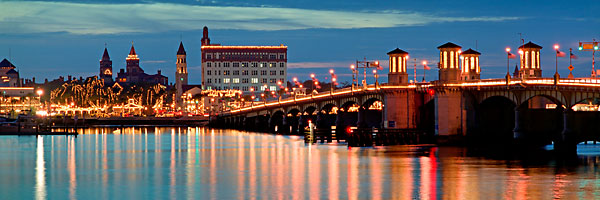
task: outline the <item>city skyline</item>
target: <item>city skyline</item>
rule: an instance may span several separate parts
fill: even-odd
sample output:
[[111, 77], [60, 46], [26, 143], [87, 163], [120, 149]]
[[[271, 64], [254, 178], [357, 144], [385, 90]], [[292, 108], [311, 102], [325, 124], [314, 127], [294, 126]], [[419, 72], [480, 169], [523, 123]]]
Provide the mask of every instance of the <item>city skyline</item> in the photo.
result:
[[[389, 4], [383, 1], [377, 3], [348, 2], [341, 6], [331, 2], [320, 2], [321, 8], [288, 1], [215, 2], [195, 1], [181, 1], [174, 3], [127, 1], [119, 4], [94, 2], [78, 3], [74, 1], [56, 2], [27, 1], [23, 2], [7, 1], [0, 10], [10, 14], [0, 19], [0, 36], [0, 57], [8, 57], [24, 78], [36, 77], [37, 82], [69, 75], [88, 77], [98, 74], [97, 64], [101, 57], [106, 42], [113, 62], [114, 72], [125, 67], [125, 58], [133, 40], [140, 59], [140, 66], [147, 71], [161, 70], [170, 80], [174, 80], [177, 46], [182, 40], [188, 52], [189, 84], [199, 84], [201, 80], [200, 57], [200, 42], [203, 25], [211, 29], [213, 39], [225, 45], [289, 45], [288, 78], [295, 77], [305, 80], [310, 72], [328, 75], [327, 70], [334, 68], [342, 81], [349, 81], [351, 72], [347, 67], [358, 59], [380, 60], [387, 72], [387, 52], [397, 47], [410, 52], [409, 75], [412, 70], [413, 58], [418, 58], [418, 75], [422, 74], [421, 60], [425, 59], [430, 63], [437, 63], [438, 56], [436, 47], [449, 41], [463, 46], [463, 51], [471, 47], [482, 53], [481, 58], [482, 78], [500, 78], [506, 73], [506, 55], [503, 48], [510, 47], [515, 50], [520, 45], [518, 33], [522, 33], [525, 42], [531, 41], [544, 47], [541, 52], [543, 77], [552, 77], [554, 61], [553, 44], [559, 44], [564, 53], [571, 47], [579, 59], [572, 61], [575, 68], [573, 74], [577, 77], [589, 76], [591, 68], [591, 53], [576, 51], [578, 41], [589, 41], [600, 36], [591, 28], [600, 24], [598, 17], [593, 11], [598, 9], [599, 5], [584, 1], [563, 6], [555, 3], [525, 2], [513, 7], [516, 2], [490, 3], [424, 3], [406, 2]], [[568, 57], [559, 59], [559, 71], [564, 78], [568, 73]], [[426, 72], [429, 78], [437, 77], [437, 69]], [[82, 8], [95, 10], [88, 13], [79, 12]], [[511, 59], [511, 73], [517, 61]], [[105, 16], [100, 21], [93, 16]], [[80, 18], [85, 13], [92, 17]], [[256, 17], [251, 13], [264, 13]], [[158, 13], [149, 17], [148, 12]], [[380, 73], [384, 78], [388, 73]], [[127, 13], [128, 8], [134, 11]]]

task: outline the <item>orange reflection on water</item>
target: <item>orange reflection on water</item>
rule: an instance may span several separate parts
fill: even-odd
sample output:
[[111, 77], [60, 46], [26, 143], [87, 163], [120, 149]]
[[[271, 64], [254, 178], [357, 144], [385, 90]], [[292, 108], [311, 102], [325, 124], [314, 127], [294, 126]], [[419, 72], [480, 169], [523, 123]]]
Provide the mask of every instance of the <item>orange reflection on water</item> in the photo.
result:
[[351, 149], [349, 147], [348, 152], [348, 164], [347, 175], [348, 173], [347, 182], [347, 186], [346, 190], [348, 195], [348, 199], [358, 199], [358, 195], [360, 191], [359, 184], [359, 172], [358, 168], [359, 164], [359, 160], [358, 158]]
[[76, 159], [75, 150], [76, 152], [75, 143], [75, 137], [68, 137], [67, 140], [68, 145], [67, 149], [68, 155], [67, 168], [69, 176], [69, 195], [70, 199], [76, 199], [77, 178], [76, 169]]

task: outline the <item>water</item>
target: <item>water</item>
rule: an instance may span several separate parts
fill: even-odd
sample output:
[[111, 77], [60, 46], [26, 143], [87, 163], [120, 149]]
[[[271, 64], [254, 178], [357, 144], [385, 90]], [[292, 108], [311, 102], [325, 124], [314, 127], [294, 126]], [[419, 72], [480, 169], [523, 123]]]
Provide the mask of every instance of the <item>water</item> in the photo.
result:
[[580, 156], [567, 160], [556, 159], [543, 153], [525, 157], [526, 153], [489, 153], [457, 147], [415, 146], [401, 146], [381, 148], [348, 148], [342, 145], [305, 145], [300, 137], [197, 128], [104, 128], [80, 130], [86, 134], [76, 136], [52, 136], [32, 137], [0, 136], [0, 199], [266, 199], [512, 199], [537, 198], [542, 199], [561, 198], [600, 199], [600, 151], [600, 147], [590, 145], [580, 146]]

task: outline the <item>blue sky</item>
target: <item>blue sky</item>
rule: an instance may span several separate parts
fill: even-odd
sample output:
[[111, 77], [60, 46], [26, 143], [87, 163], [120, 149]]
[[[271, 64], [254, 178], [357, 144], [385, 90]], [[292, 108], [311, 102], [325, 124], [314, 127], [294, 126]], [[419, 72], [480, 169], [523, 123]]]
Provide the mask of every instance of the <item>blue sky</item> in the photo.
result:
[[[506, 73], [506, 55], [503, 50], [508, 46], [515, 50], [519, 44], [519, 33], [523, 33], [523, 38], [543, 46], [541, 58], [543, 75], [549, 77], [554, 73], [554, 56], [552, 45], [559, 43], [563, 51], [576, 47], [579, 41], [590, 41], [594, 38], [600, 39], [600, 2], [596, 1], [375, 1], [319, 1], [315, 0], [295, 1], [280, 0], [276, 1], [214, 1], [202, 0], [168, 1], [103, 1], [87, 0], [83, 1], [0, 1], [0, 58], [8, 58], [10, 49], [12, 60], [24, 78], [36, 77], [38, 82], [46, 78], [52, 80], [61, 75], [90, 76], [98, 74], [98, 62], [107, 43], [115, 72], [125, 67], [125, 60], [132, 40], [141, 59], [141, 66], [147, 73], [154, 73], [159, 69], [173, 81], [177, 48], [181, 38], [188, 53], [189, 80], [191, 84], [200, 83], [200, 42], [202, 26], [209, 26], [211, 42], [227, 45], [275, 45], [284, 44], [288, 46], [289, 78], [296, 76], [306, 80], [310, 71], [325, 77], [329, 68], [334, 68], [342, 80], [350, 80], [349, 65], [360, 59], [381, 60], [387, 68], [387, 52], [397, 47], [407, 51], [420, 62], [425, 59], [432, 63], [438, 60], [437, 46], [449, 41], [461, 45], [464, 49], [477, 47], [481, 54], [482, 78], [500, 78]], [[580, 57], [573, 62], [575, 76], [588, 76], [591, 68], [591, 53], [574, 51]], [[561, 75], [567, 76], [568, 58], [560, 58], [559, 65]], [[428, 79], [438, 76], [435, 68], [427, 72]], [[511, 73], [517, 61], [511, 60]]]

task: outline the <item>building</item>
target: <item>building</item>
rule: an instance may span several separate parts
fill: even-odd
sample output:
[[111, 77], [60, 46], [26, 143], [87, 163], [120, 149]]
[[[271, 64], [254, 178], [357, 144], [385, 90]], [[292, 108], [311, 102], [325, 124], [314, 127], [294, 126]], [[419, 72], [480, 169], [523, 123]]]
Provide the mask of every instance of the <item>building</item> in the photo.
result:
[[139, 58], [135, 51], [133, 43], [129, 54], [126, 60], [126, 72], [124, 69], [120, 69], [119, 73], [117, 75], [116, 81], [120, 83], [131, 84], [140, 83], [157, 84], [168, 85], [168, 78], [162, 75], [160, 70], [157, 71], [157, 74], [151, 75], [145, 73], [143, 69], [139, 65]]
[[105, 84], [108, 84], [113, 82], [112, 76], [113, 72], [112, 66], [112, 62], [109, 55], [106, 47], [105, 47], [103, 55], [100, 61], [100, 65], [99, 78], [104, 81]]
[[16, 68], [11, 62], [6, 59], [3, 59], [0, 63], [0, 87], [19, 87], [21, 86], [21, 82], [19, 76], [19, 72], [15, 70]]
[[181, 41], [177, 52], [176, 71], [175, 77], [176, 77], [175, 85], [176, 87], [176, 102], [179, 107], [183, 106], [182, 105], [182, 95], [184, 91], [183, 85], [188, 85], [188, 74], [187, 69], [186, 52], [182, 43]]
[[202, 83], [204, 89], [213, 90], [225, 90], [229, 89], [240, 90], [245, 93], [249, 93], [253, 87], [255, 91], [263, 91], [268, 90], [272, 91], [280, 89], [278, 84], [286, 84], [287, 70], [287, 46], [282, 45], [278, 46], [225, 46], [217, 44], [211, 44], [208, 35], [208, 29], [204, 26], [201, 50], [202, 62]]

